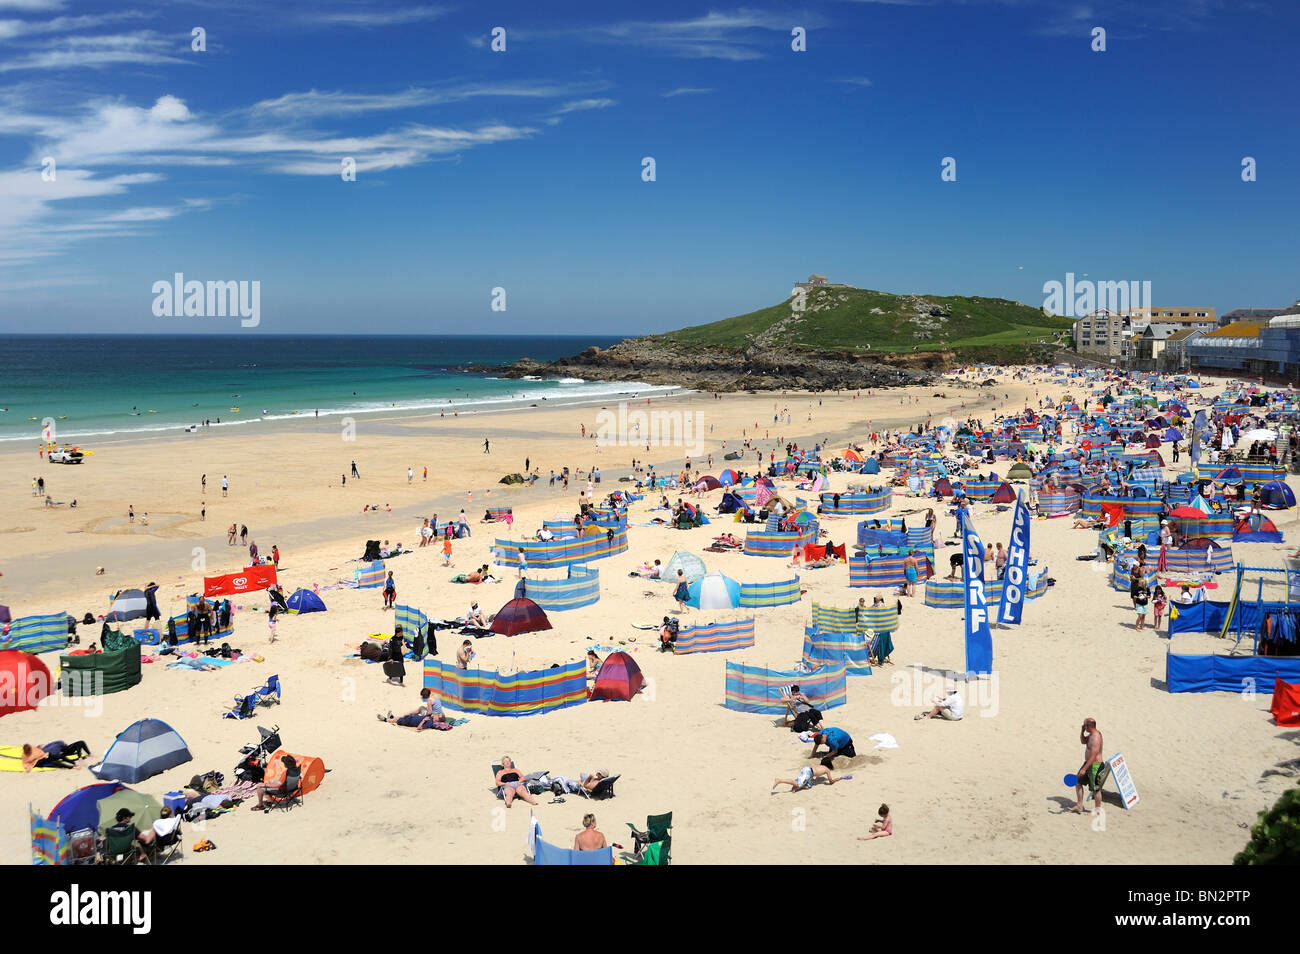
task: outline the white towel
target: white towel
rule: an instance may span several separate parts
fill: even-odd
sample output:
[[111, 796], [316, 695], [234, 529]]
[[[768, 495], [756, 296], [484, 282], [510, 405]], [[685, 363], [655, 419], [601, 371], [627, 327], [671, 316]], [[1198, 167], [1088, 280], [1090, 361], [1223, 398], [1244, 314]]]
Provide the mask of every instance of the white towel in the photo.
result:
[[887, 733], [879, 733], [874, 735], [870, 736], [870, 740], [876, 742], [876, 749], [886, 748], [891, 749], [895, 749], [899, 747], [895, 737]]

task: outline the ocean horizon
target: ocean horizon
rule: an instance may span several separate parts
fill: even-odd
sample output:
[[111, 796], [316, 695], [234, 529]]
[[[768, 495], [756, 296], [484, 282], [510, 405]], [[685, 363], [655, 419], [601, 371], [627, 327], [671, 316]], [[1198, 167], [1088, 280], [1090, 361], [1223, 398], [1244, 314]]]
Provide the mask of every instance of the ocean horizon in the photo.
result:
[[62, 444], [103, 437], [185, 430], [208, 419], [213, 427], [233, 427], [261, 422], [380, 412], [485, 410], [538, 403], [581, 403], [612, 395], [672, 390], [629, 382], [591, 382], [572, 377], [511, 379], [465, 370], [468, 366], [499, 366], [527, 357], [545, 361], [568, 356], [591, 346], [608, 347], [625, 336], [339, 335], [75, 335], [0, 334], [6, 362], [0, 380], [0, 445], [26, 440], [40, 443], [46, 426], [53, 426], [52, 439]]

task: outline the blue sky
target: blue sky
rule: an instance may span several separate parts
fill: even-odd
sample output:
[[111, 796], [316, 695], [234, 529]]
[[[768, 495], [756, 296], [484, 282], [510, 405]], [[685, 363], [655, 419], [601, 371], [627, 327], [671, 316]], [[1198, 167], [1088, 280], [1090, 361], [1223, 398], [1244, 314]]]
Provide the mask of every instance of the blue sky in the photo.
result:
[[[887, 291], [998, 296], [1041, 305], [1043, 282], [1087, 274], [1095, 280], [1151, 280], [1156, 305], [1282, 306], [1300, 297], [1300, 175], [1293, 44], [1300, 18], [1296, 3], [1164, 2], [831, 2], [814, 6], [584, 3], [324, 2], [78, 3], [67, 0], [0, 0], [0, 331], [239, 332], [237, 320], [154, 317], [152, 284], [182, 271], [187, 279], [261, 281], [261, 332], [645, 333], [708, 321], [776, 303], [807, 273]], [[940, 181], [940, 161], [956, 158], [957, 181]], [[1241, 181], [1244, 156], [1257, 160], [1257, 182]], [[356, 182], [341, 180], [341, 158], [357, 160]], [[805, 28], [807, 51], [791, 50], [792, 28]], [[657, 181], [641, 180], [644, 156], [655, 157]], [[1091, 50], [1093, 27], [1106, 29], [1106, 52]], [[492, 28], [505, 28], [506, 51], [490, 49]], [[489, 308], [496, 286], [506, 289], [506, 312]], [[192, 50], [192, 28], [206, 30], [206, 52]], [[54, 181], [41, 178], [45, 156], [55, 159]]]

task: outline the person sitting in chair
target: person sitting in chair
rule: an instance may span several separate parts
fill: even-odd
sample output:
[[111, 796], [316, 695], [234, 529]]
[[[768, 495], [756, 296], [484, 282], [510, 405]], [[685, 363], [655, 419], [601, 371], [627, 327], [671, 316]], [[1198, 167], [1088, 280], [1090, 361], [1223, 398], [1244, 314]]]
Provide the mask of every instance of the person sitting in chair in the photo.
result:
[[502, 756], [502, 767], [496, 774], [495, 781], [498, 786], [498, 793], [504, 799], [507, 809], [515, 798], [519, 798], [532, 805], [538, 804], [528, 789], [522, 773], [508, 756]]
[[145, 863], [148, 859], [145, 846], [152, 845], [155, 840], [155, 831], [151, 828], [142, 832], [133, 824], [134, 813], [128, 808], [122, 807], [116, 814], [116, 824], [107, 828], [107, 833], [122, 833], [130, 831], [137, 842], [138, 860]]
[[285, 772], [284, 778], [278, 786], [265, 783], [257, 784], [257, 804], [254, 810], [268, 812], [271, 807], [264, 804], [265, 796], [269, 795], [277, 799], [286, 797], [298, 790], [301, 783], [301, 772], [294, 757], [286, 754], [281, 759]]

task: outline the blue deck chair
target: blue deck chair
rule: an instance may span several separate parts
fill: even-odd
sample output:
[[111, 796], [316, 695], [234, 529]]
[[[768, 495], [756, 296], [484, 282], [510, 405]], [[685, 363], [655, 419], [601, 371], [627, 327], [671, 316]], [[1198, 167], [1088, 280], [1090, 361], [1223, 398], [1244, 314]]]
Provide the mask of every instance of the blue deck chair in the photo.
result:
[[259, 705], [268, 705], [281, 703], [281, 688], [278, 674], [269, 677], [264, 685], [253, 690], [252, 694]]
[[257, 697], [254, 693], [246, 696], [235, 696], [235, 708], [222, 712], [222, 717], [241, 720], [252, 717], [257, 703]]

